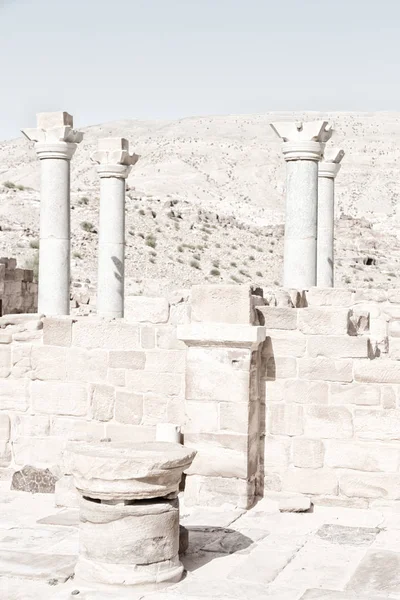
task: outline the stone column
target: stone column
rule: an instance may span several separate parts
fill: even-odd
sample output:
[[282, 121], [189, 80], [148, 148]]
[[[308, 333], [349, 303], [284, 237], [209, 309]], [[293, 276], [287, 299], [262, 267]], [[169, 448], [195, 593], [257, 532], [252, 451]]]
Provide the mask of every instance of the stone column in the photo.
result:
[[319, 163], [318, 178], [318, 213], [317, 236], [317, 287], [334, 287], [334, 195], [335, 179], [341, 167], [340, 163], [344, 155], [344, 151], [332, 148], [325, 151], [323, 161]]
[[129, 174], [132, 166], [138, 161], [138, 155], [129, 155], [129, 142], [123, 138], [103, 138], [98, 141], [98, 151], [93, 155], [93, 159], [99, 164], [97, 170], [100, 177], [100, 206], [99, 229], [98, 270], [97, 313], [101, 316], [120, 318], [124, 317], [124, 271], [125, 249], [125, 181]]
[[318, 163], [322, 157], [325, 143], [330, 139], [332, 132], [327, 121], [316, 121], [301, 123], [277, 123], [271, 124], [272, 128], [283, 141], [283, 154], [287, 164], [286, 208], [285, 229], [284, 256], [284, 271], [283, 284], [285, 288], [306, 289], [316, 285], [317, 229], [318, 171]]
[[21, 132], [30, 140], [35, 142], [35, 149], [41, 164], [40, 246], [39, 251], [39, 277], [38, 312], [47, 315], [68, 315], [70, 307], [70, 161], [78, 145], [82, 140], [84, 134], [73, 129], [73, 117], [64, 111], [54, 113], [38, 113], [37, 118], [37, 129], [26, 129]]

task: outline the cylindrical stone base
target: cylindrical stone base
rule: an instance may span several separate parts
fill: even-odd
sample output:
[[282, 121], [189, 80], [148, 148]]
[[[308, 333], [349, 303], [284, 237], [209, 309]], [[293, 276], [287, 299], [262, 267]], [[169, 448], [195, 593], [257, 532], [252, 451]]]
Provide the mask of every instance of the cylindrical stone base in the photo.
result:
[[75, 571], [76, 577], [83, 581], [92, 582], [105, 585], [134, 586], [138, 585], [152, 587], [179, 581], [183, 573], [183, 567], [179, 560], [179, 503], [177, 499], [169, 500], [164, 498], [144, 501], [132, 501], [113, 504], [80, 497], [80, 552]]
[[317, 246], [317, 287], [334, 287], [334, 184], [334, 177], [319, 177], [318, 200], [318, 223]]
[[99, 233], [97, 312], [100, 316], [116, 318], [122, 318], [124, 314], [124, 270], [125, 248], [125, 179], [121, 177], [101, 177]]
[[318, 169], [318, 162], [313, 160], [289, 160], [287, 164], [287, 180], [286, 213], [284, 251], [284, 287], [296, 289], [307, 289], [316, 285], [317, 228]]

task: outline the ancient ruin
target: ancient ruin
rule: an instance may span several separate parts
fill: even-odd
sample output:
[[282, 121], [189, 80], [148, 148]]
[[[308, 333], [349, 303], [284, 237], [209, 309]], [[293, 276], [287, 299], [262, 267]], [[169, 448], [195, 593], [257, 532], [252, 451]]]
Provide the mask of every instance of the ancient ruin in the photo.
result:
[[[70, 204], [69, 195], [70, 161], [82, 137], [67, 112], [38, 115], [38, 129], [23, 131], [35, 144], [42, 171], [40, 232], [39, 297], [31, 271], [18, 269], [12, 259], [0, 259], [1, 312], [0, 323], [0, 462], [9, 494], [48, 493], [36, 509], [34, 525], [58, 527], [54, 561], [28, 558], [36, 577], [55, 579], [71, 595], [93, 598], [104, 588], [105, 598], [124, 598], [128, 587], [142, 595], [172, 583], [171, 598], [190, 597], [207, 582], [212, 568], [179, 583], [194, 554], [201, 554], [203, 568], [212, 553], [229, 559], [216, 578], [236, 582], [237, 597], [283, 598], [294, 580], [305, 581], [296, 598], [341, 598], [345, 596], [319, 596], [323, 576], [306, 581], [309, 542], [314, 562], [339, 564], [336, 552], [347, 552], [357, 563], [343, 584], [343, 567], [331, 567], [331, 592], [347, 590], [373, 597], [380, 547], [374, 545], [387, 512], [398, 509], [400, 467], [398, 387], [400, 383], [400, 289], [334, 288], [334, 184], [344, 152], [328, 146], [333, 131], [326, 121], [272, 124], [283, 143], [283, 154], [287, 165], [286, 214], [283, 287], [268, 288], [252, 284], [201, 284], [185, 289], [125, 297], [125, 180], [139, 156], [130, 153], [127, 139], [104, 137], [92, 154], [100, 179], [97, 315], [70, 314]], [[71, 551], [59, 529], [76, 527], [79, 515], [80, 546]], [[308, 512], [306, 521], [294, 526], [287, 512]], [[276, 578], [276, 596], [262, 595]], [[359, 554], [353, 549], [371, 544], [375, 550]], [[360, 573], [375, 572], [367, 586]], [[76, 545], [76, 530], [64, 535]], [[223, 581], [214, 596], [226, 594]], [[399, 583], [390, 579], [392, 588], [400, 593]], [[25, 578], [28, 570], [12, 566]], [[369, 510], [350, 515], [345, 509]], [[323, 546], [326, 539], [340, 551]]]

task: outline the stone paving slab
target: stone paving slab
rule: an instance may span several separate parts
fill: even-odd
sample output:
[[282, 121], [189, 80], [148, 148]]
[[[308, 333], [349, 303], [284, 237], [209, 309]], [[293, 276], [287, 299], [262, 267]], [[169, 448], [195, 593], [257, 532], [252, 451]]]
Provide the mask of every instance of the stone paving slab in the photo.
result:
[[38, 524], [42, 524], [62, 526], [71, 527], [79, 527], [79, 510], [75, 509], [66, 509], [50, 515], [43, 518], [37, 521]]
[[348, 585], [347, 590], [366, 595], [371, 594], [386, 593], [392, 598], [396, 598], [400, 599], [400, 552], [395, 552], [387, 550], [374, 550], [369, 551], [360, 563]]
[[20, 551], [0, 550], [0, 577], [4, 575], [24, 578], [51, 579], [60, 582], [64, 582], [73, 575], [76, 560], [76, 556], [66, 555], [43, 554]]

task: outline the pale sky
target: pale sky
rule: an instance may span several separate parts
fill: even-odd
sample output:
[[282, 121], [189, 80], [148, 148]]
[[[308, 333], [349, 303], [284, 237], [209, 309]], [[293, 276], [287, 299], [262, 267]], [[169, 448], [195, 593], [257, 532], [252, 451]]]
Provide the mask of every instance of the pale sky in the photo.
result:
[[18, 136], [20, 128], [36, 126], [35, 112], [66, 110], [73, 115], [77, 127], [120, 119], [172, 119], [194, 115], [260, 113], [272, 110], [350, 110], [360, 111], [400, 110], [400, 2], [396, 0], [52, 0], [0, 0], [0, 140]]

